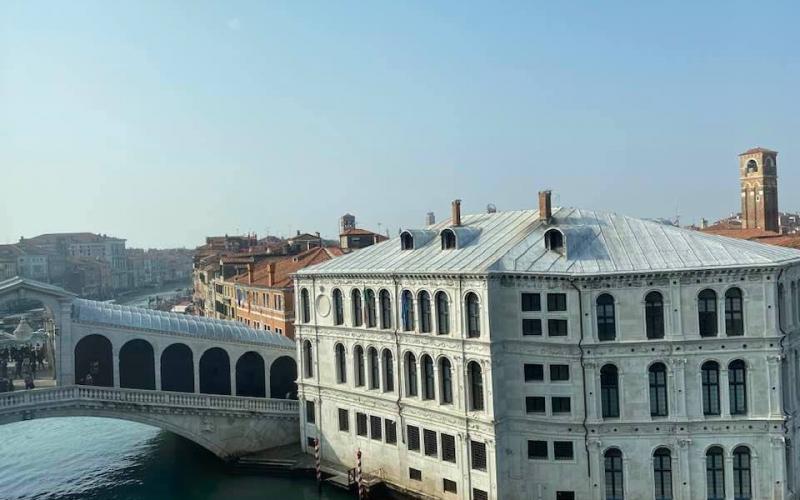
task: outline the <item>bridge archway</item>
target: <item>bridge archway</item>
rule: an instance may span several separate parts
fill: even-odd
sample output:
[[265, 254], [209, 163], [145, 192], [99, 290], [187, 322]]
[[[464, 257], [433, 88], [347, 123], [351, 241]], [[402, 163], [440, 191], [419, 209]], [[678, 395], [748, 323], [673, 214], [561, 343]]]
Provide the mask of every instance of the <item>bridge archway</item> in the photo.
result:
[[84, 337], [76, 344], [74, 353], [75, 365], [75, 383], [81, 385], [90, 385], [108, 387], [114, 387], [114, 375], [112, 347], [111, 341], [103, 335], [92, 334]]
[[227, 352], [220, 348], [214, 347], [205, 351], [201, 357], [199, 367], [200, 389], [200, 393], [210, 394], [231, 395], [231, 384], [230, 361]]
[[119, 367], [120, 387], [125, 388], [136, 389], [155, 390], [155, 378], [154, 353], [152, 345], [147, 341], [140, 339], [133, 339], [124, 344], [119, 353]]
[[274, 361], [270, 367], [270, 397], [274, 399], [297, 399], [297, 365], [294, 359], [288, 356], [281, 356]]
[[265, 365], [263, 357], [255, 351], [248, 351], [239, 358], [236, 364], [236, 395], [239, 396], [266, 398]]
[[180, 343], [170, 344], [162, 353], [161, 358], [161, 390], [175, 392], [185, 392], [192, 393], [195, 391], [194, 380], [194, 367], [193, 354], [191, 350], [187, 345]]

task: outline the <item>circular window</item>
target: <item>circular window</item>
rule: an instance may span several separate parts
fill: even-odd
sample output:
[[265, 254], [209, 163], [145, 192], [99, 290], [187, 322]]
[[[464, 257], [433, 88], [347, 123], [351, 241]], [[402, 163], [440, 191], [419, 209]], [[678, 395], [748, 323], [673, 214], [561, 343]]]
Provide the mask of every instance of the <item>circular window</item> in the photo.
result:
[[330, 314], [331, 310], [331, 303], [329, 299], [326, 295], [319, 295], [316, 301], [316, 310], [318, 314], [322, 317], [326, 317]]

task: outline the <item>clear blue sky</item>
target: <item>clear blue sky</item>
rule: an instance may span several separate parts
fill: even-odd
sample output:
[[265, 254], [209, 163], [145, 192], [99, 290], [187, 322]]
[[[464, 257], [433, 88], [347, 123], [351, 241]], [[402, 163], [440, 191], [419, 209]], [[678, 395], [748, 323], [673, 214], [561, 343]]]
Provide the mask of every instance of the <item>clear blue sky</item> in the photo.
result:
[[502, 210], [535, 207], [537, 190], [553, 188], [559, 204], [651, 217], [681, 215], [683, 223], [724, 216], [739, 207], [737, 154], [756, 144], [779, 150], [780, 209], [800, 209], [795, 193], [800, 179], [800, 5], [796, 2], [338, 2], [54, 1], [4, 0], [0, 12], [0, 243], [44, 232], [89, 230], [126, 237], [133, 246], [195, 246], [205, 235], [251, 231], [288, 234], [300, 229], [335, 236], [339, 214], [354, 212], [361, 226], [381, 230], [422, 225], [427, 210], [446, 218], [451, 198], [463, 198], [465, 212], [482, 211], [490, 201]]

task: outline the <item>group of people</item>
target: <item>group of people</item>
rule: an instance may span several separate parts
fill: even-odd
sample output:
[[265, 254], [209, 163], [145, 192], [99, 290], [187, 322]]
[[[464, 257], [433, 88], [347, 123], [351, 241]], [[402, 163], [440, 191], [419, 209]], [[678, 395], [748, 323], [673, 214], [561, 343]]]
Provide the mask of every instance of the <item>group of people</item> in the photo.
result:
[[[4, 349], [0, 350], [0, 393], [13, 391], [15, 389], [14, 384], [14, 379], [19, 379], [23, 380], [25, 389], [31, 389], [35, 388], [34, 381], [36, 377], [37, 370], [44, 369], [44, 357], [41, 350], [25, 346], [27, 347]], [[14, 367], [12, 370], [8, 365], [14, 362]]]

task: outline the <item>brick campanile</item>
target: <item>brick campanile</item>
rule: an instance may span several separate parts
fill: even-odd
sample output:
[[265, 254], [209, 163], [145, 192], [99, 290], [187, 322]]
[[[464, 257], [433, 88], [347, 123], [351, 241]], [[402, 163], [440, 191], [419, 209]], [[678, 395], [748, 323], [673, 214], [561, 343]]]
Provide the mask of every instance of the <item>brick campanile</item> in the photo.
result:
[[758, 147], [747, 151], [739, 155], [743, 229], [759, 229], [778, 232], [779, 227], [776, 159], [778, 152]]

